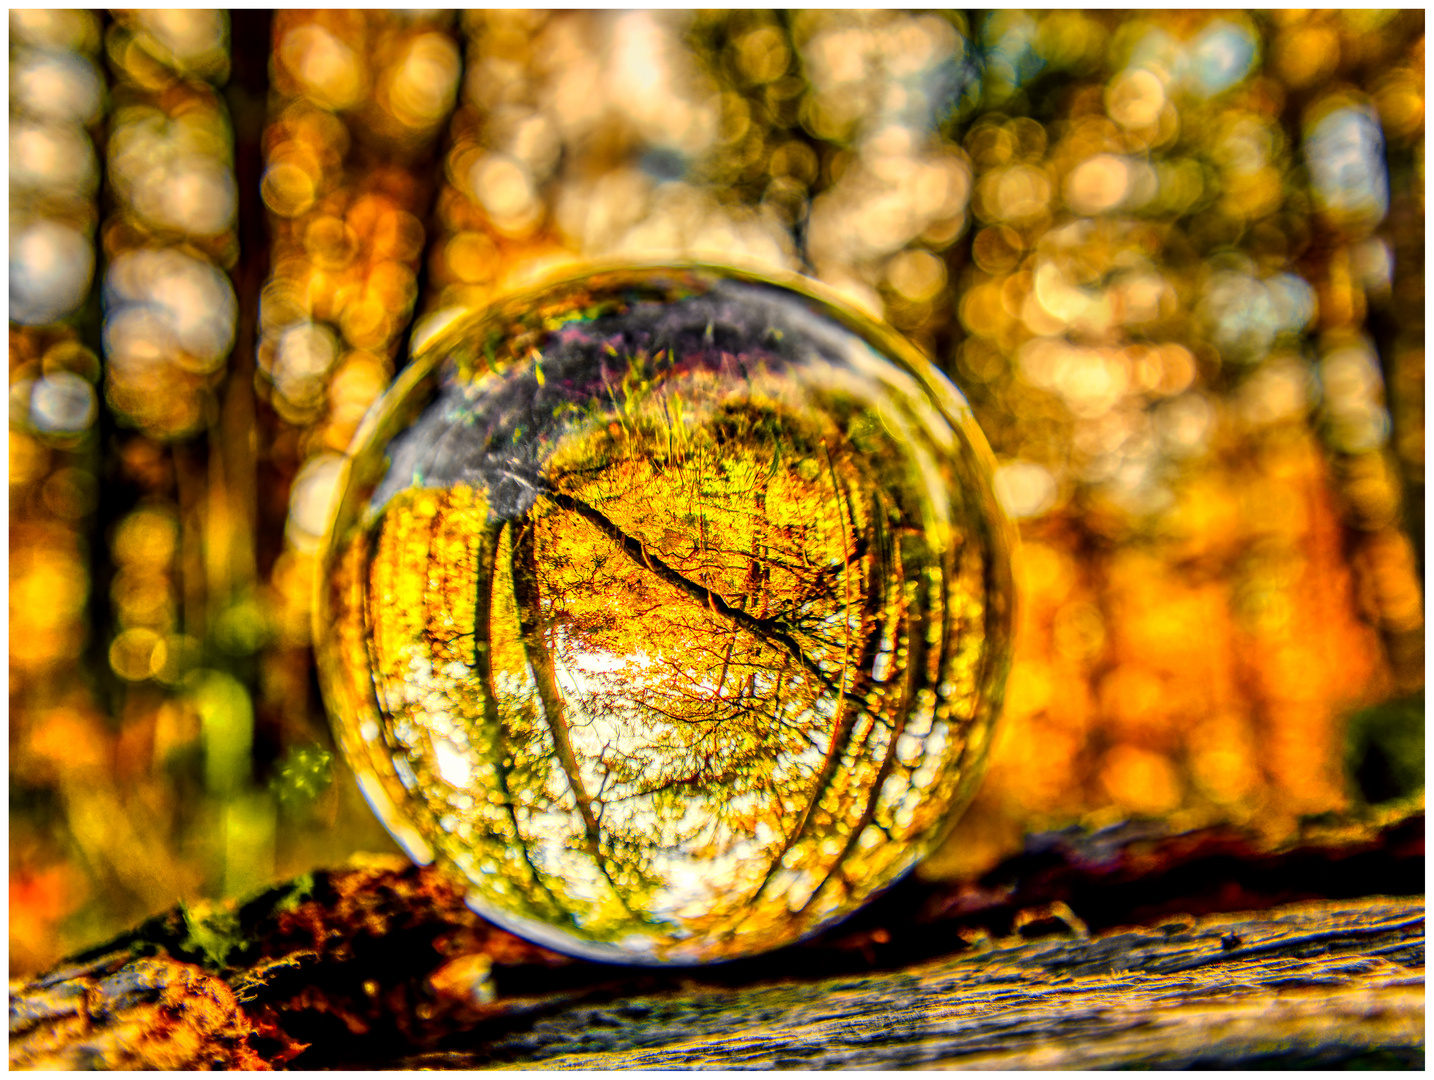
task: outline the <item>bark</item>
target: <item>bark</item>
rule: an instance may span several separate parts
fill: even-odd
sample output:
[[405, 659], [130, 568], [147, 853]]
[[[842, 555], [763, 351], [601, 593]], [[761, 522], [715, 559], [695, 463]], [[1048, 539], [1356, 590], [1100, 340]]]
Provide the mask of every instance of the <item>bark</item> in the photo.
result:
[[378, 860], [287, 883], [239, 906], [175, 909], [38, 980], [11, 986], [10, 1062], [16, 1068], [389, 1067], [806, 1068], [1418, 1067], [1423, 1065], [1423, 814], [1376, 821], [1317, 823], [1281, 846], [1230, 828], [1171, 834], [1156, 824], [1035, 836], [1024, 853], [975, 884], [906, 881], [835, 930], [767, 956], [704, 968], [642, 969], [579, 961], [541, 949], [488, 924], [463, 906], [461, 889], [440, 870]]

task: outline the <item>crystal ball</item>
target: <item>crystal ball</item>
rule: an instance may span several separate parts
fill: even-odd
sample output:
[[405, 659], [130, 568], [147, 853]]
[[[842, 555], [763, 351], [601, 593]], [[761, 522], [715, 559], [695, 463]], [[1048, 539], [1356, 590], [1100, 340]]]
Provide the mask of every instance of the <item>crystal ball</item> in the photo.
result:
[[1008, 672], [1012, 624], [1011, 529], [991, 492], [991, 454], [961, 394], [904, 339], [801, 280], [780, 281], [711, 266], [597, 269], [502, 299], [433, 333], [363, 423], [344, 466], [321, 560], [314, 622], [322, 685], [338, 742], [372, 808], [415, 861], [439, 860], [458, 875], [476, 912], [528, 939], [585, 958], [647, 964], [714, 962], [783, 946], [843, 917], [904, 874], [941, 841], [980, 777]]

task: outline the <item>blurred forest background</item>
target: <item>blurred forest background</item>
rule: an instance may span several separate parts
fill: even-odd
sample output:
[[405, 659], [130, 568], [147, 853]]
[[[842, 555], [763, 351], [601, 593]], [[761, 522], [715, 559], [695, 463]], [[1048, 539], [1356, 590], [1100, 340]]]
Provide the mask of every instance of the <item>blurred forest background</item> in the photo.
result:
[[1019, 847], [1027, 831], [1155, 817], [1183, 826], [1227, 821], [1287, 834], [1304, 818], [1423, 795], [1424, 19], [1423, 11], [1137, 12], [256, 12], [10, 11], [10, 966], [16, 977], [183, 900], [235, 895], [362, 851], [395, 851], [332, 751], [310, 649], [311, 570], [339, 459], [364, 412], [402, 366], [413, 327], [582, 257], [689, 257], [811, 273], [913, 337], [966, 392], [998, 456], [997, 492], [1021, 528], [1022, 623], [1003, 730], [981, 795], [926, 875], [975, 874]]

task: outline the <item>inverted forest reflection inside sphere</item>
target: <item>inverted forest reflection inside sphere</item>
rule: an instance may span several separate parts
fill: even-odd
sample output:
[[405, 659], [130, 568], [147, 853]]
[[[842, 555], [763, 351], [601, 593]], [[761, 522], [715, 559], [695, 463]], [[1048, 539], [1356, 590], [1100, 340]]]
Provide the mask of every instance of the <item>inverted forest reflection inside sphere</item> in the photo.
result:
[[324, 689], [341, 744], [371, 804], [415, 859], [444, 861], [466, 878], [472, 907], [515, 932], [562, 950], [608, 960], [694, 964], [777, 948], [850, 912], [929, 853], [973, 791], [988, 749], [1010, 655], [1010, 531], [991, 493], [988, 450], [959, 393], [894, 334], [805, 290], [734, 272], [692, 267], [596, 271], [499, 302], [438, 331], [358, 433], [326, 550], [317, 614]]

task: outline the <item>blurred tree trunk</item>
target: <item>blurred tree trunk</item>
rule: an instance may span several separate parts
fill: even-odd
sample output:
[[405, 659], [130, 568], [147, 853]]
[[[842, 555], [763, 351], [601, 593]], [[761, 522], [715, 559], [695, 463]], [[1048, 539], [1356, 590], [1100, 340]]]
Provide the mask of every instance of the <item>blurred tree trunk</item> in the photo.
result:
[[649, 969], [602, 965], [559, 956], [493, 927], [464, 907], [460, 890], [441, 871], [380, 861], [300, 878], [234, 907], [176, 909], [28, 984], [11, 986], [10, 1062], [16, 1068], [142, 1067], [471, 1068], [503, 1066], [603, 1068], [958, 1066], [963, 1068], [1264, 1067], [1423, 1067], [1423, 895], [1423, 838], [1423, 808], [1365, 822], [1325, 822], [1280, 849], [1227, 827], [1174, 835], [1156, 825], [1033, 836], [1025, 853], [973, 884], [905, 882], [832, 932], [774, 954], [706, 968]]

